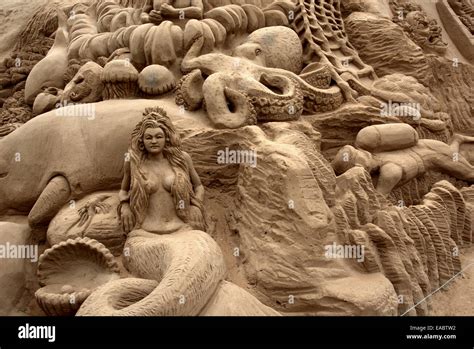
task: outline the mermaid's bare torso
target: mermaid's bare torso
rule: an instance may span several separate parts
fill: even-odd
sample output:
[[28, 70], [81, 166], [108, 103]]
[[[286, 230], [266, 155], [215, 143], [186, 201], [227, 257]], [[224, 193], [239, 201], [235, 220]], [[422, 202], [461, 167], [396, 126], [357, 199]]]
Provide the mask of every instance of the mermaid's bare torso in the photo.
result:
[[166, 234], [171, 233], [185, 229], [191, 229], [188, 225], [180, 219], [176, 213], [176, 206], [171, 193], [171, 189], [175, 178], [175, 173], [167, 161], [155, 162], [147, 161], [143, 166], [142, 170], [146, 176], [145, 188], [149, 201], [144, 220], [137, 228], [151, 233], [162, 234]]

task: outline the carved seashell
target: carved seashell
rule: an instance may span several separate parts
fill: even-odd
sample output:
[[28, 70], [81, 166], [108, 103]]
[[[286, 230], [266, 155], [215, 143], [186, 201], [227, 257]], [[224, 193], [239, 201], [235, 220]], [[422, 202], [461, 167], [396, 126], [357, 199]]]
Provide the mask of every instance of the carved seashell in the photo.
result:
[[127, 60], [113, 60], [105, 65], [104, 69], [101, 75], [101, 79], [103, 83], [111, 82], [109, 83], [128, 82], [136, 82], [138, 79], [138, 72], [134, 66]]
[[97, 241], [89, 238], [77, 238], [62, 242], [45, 251], [38, 260], [38, 281], [42, 287], [35, 294], [36, 300], [46, 314], [62, 316], [74, 315], [81, 305], [94, 289], [112, 280], [119, 279], [119, 267], [113, 256], [105, 246]]
[[87, 289], [82, 291], [70, 293], [60, 293], [60, 285], [49, 285], [36, 290], [35, 296], [38, 303], [45, 313], [50, 316], [72, 316], [76, 313], [80, 306], [86, 299], [90, 295], [91, 291]]
[[170, 91], [176, 86], [176, 80], [174, 76], [169, 69], [163, 66], [154, 64], [156, 65], [151, 65], [143, 69], [139, 75], [138, 82], [140, 90], [150, 95], [160, 95]]

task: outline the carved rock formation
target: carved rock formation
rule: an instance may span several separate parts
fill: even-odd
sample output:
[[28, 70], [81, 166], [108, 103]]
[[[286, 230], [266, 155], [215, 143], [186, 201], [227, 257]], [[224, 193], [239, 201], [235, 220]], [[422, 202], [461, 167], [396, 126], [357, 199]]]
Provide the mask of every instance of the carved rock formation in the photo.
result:
[[366, 245], [379, 262], [376, 268], [371, 270], [366, 266], [368, 272], [382, 272], [392, 283], [400, 301], [398, 308], [399, 314], [423, 315], [429, 312], [429, 301], [416, 306], [421, 300], [460, 271], [459, 246], [472, 243], [472, 218], [465, 215], [467, 205], [459, 190], [446, 181], [437, 182], [426, 196], [421, 204], [408, 207], [401, 205], [393, 206], [375, 191], [368, 173], [362, 167], [355, 167], [337, 178], [335, 215], [339, 234], [346, 237], [348, 244], [354, 232], [362, 232], [374, 245]]
[[450, 114], [453, 127], [456, 131], [462, 131], [472, 129], [474, 122], [474, 106], [473, 108], [474, 92], [469, 87], [474, 72], [474, 68], [471, 64], [456, 63], [456, 61], [447, 60], [439, 57], [432, 56], [428, 58], [434, 80], [429, 86], [433, 93], [441, 104], [444, 111]]
[[441, 54], [445, 54], [448, 44], [443, 41], [442, 30], [435, 19], [429, 17], [420, 5], [404, 0], [390, 0], [389, 2], [391, 10], [394, 15], [392, 20], [400, 26], [415, 43], [428, 52], [435, 52]]
[[[13, 217], [8, 221], [1, 220], [0, 225], [0, 244], [2, 247], [2, 257], [0, 260], [0, 282], [2, 286], [0, 290], [0, 312], [4, 315], [24, 315], [28, 314], [38, 315], [42, 313], [40, 309], [30, 306], [34, 293], [37, 288], [36, 265], [38, 254], [42, 252], [40, 247], [35, 254], [34, 245], [38, 243], [32, 239], [32, 230], [28, 225], [26, 219], [19, 217]], [[21, 252], [24, 258], [17, 258], [18, 255], [8, 256], [9, 246], [18, 246], [24, 246], [31, 245], [33, 249], [28, 252]]]
[[410, 40], [400, 27], [395, 24], [391, 21], [373, 14], [355, 12], [345, 19], [346, 28], [349, 39], [351, 43], [358, 51], [362, 59], [373, 66], [377, 75], [382, 76], [397, 72], [414, 77], [427, 86], [431, 78], [428, 62], [423, 53], [422, 49]]

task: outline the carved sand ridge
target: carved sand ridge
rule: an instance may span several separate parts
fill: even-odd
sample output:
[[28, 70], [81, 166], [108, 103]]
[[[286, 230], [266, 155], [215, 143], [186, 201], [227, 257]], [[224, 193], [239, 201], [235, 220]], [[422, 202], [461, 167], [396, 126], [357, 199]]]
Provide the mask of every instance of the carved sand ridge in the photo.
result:
[[[363, 196], [378, 196], [365, 171], [353, 169], [337, 178], [338, 185], [344, 185], [345, 190], [337, 196], [336, 217], [340, 233], [357, 229], [365, 232], [375, 245], [373, 253], [378, 254], [382, 264], [380, 269], [393, 284], [398, 295], [405, 295], [403, 303], [399, 305], [399, 312], [403, 313], [461, 270], [457, 245], [472, 244], [470, 225], [464, 229], [466, 203], [462, 198], [461, 193], [447, 181], [438, 182], [425, 197], [423, 204], [400, 208], [385, 201], [377, 204], [375, 211], [370, 209], [368, 200], [361, 200], [361, 187]], [[414, 309], [418, 315], [427, 314], [428, 309], [425, 303]], [[368, 213], [373, 212], [369, 217], [362, 220], [358, 217], [359, 212]], [[458, 220], [463, 222], [461, 226], [457, 225]], [[469, 236], [469, 240], [465, 240], [464, 235]], [[374, 199], [369, 202], [374, 204]]]

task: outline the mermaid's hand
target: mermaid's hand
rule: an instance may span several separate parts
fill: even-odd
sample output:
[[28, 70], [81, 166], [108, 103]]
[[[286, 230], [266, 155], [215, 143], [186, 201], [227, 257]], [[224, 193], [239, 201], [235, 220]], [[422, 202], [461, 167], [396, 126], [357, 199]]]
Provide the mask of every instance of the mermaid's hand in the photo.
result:
[[154, 23], [152, 24], [159, 25], [163, 20], [163, 18], [160, 12], [161, 11], [152, 10], [150, 13], [148, 18], [149, 22]]
[[165, 3], [161, 5], [160, 12], [163, 17], [175, 15], [178, 11], [177, 9], [170, 5], [166, 3]]
[[131, 230], [132, 231], [135, 225], [135, 218], [133, 212], [132, 212], [129, 204], [125, 202], [121, 204], [120, 211], [120, 217], [122, 225], [124, 232], [128, 234]]

